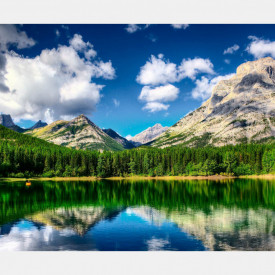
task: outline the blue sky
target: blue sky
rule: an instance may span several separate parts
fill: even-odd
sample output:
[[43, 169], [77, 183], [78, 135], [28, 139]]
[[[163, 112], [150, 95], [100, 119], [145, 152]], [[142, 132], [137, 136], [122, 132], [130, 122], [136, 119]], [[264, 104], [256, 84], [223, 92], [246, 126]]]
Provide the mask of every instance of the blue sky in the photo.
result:
[[69, 119], [83, 113], [101, 128], [112, 128], [123, 136], [134, 135], [158, 122], [165, 126], [171, 126], [189, 112], [197, 108], [210, 96], [212, 87], [218, 80], [230, 77], [241, 63], [267, 56], [275, 57], [275, 25], [159, 25], [40, 25], [0, 26], [0, 112], [10, 113], [19, 126], [25, 127], [32, 126], [39, 118], [50, 122], [59, 119]]

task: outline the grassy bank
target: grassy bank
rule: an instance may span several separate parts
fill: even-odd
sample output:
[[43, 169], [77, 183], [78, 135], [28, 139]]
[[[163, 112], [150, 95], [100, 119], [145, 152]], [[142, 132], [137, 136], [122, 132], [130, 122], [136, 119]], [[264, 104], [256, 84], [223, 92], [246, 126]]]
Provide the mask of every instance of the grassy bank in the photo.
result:
[[[93, 181], [102, 179], [111, 180], [166, 180], [202, 180], [206, 179], [211, 180], [220, 180], [227, 179], [240, 178], [263, 179], [275, 179], [275, 174], [266, 174], [264, 175], [258, 175], [238, 176], [240, 177], [234, 176], [215, 175], [207, 176], [157, 176], [153, 177], [149, 176], [139, 176], [119, 177], [115, 177], [101, 178], [92, 176], [90, 177], [54, 177], [48, 178], [46, 177], [30, 178], [30, 180], [43, 181]], [[28, 179], [26, 178], [0, 178], [0, 181], [25, 181]]]

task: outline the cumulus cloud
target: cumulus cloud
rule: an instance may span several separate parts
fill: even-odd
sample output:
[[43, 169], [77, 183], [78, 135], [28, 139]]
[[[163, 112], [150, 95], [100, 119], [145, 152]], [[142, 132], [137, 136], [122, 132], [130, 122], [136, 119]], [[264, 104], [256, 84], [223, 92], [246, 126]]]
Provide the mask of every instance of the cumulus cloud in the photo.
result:
[[155, 85], [164, 84], [170, 82], [176, 82], [178, 79], [177, 73], [178, 75], [177, 69], [177, 65], [173, 63], [170, 63], [169, 60], [165, 60], [163, 55], [159, 53], [158, 58], [151, 54], [151, 58], [147, 61], [145, 65], [141, 67], [140, 72], [136, 79], [138, 83], [145, 85]]
[[201, 73], [212, 74], [214, 74], [213, 65], [209, 59], [197, 58], [192, 59], [188, 58], [190, 59], [183, 59], [178, 69], [179, 71], [179, 78], [180, 80], [187, 77], [193, 80], [194, 80], [197, 75]]
[[157, 56], [151, 55], [150, 59], [140, 69], [140, 71], [136, 79], [138, 83], [144, 85], [139, 96], [139, 100], [145, 101], [146, 103], [142, 110], [147, 110], [151, 112], [155, 112], [168, 109], [170, 105], [162, 103], [176, 100], [179, 93], [179, 89], [171, 84], [172, 83], [178, 82], [185, 78], [189, 78], [195, 81], [196, 75], [205, 74], [211, 75], [215, 74], [213, 69], [213, 65], [209, 59], [198, 58], [190, 59], [183, 59], [179, 65], [175, 64], [164, 58], [164, 54], [160, 54]]
[[211, 96], [212, 92], [213, 89], [216, 84], [222, 80], [226, 80], [231, 78], [235, 74], [228, 74], [228, 75], [213, 77], [215, 78], [210, 79], [204, 76], [199, 79], [195, 81], [196, 86], [192, 91], [192, 97], [195, 99], [205, 100], [209, 98]]
[[189, 24], [171, 24], [171, 26], [175, 29], [185, 29], [189, 27]]
[[152, 88], [148, 86], [143, 87], [141, 92], [139, 96], [139, 99], [143, 101], [150, 102], [166, 102], [173, 101], [176, 99], [177, 99], [179, 93], [179, 89], [176, 87], [170, 84], [168, 84], [164, 86], [155, 87], [157, 88]]
[[246, 49], [246, 51], [250, 54], [254, 56], [255, 59], [260, 58], [268, 56], [275, 58], [275, 41], [266, 40], [258, 38], [254, 36], [249, 36], [248, 38], [253, 41], [251, 41], [251, 42]]
[[40, 54], [33, 58], [24, 57], [12, 52], [5, 53], [6, 60], [5, 77], [5, 84], [11, 92], [5, 94], [5, 96], [0, 97], [0, 110], [11, 115], [15, 118], [35, 120], [41, 119], [50, 122], [57, 119], [74, 116], [83, 113], [90, 115], [95, 109], [96, 105], [100, 100], [101, 96], [100, 92], [104, 86], [94, 83], [93, 78], [113, 79], [115, 76], [115, 71], [111, 62], [93, 61], [85, 57], [85, 53], [91, 49], [91, 43], [83, 41], [81, 36], [75, 35], [70, 41], [68, 46], [60, 45], [56, 48], [43, 50]]
[[14, 25], [12, 25], [0, 24], [0, 49], [3, 50], [7, 50], [7, 49], [10, 45], [14, 45], [15, 46], [19, 49], [27, 48], [31, 47], [35, 45], [35, 41], [27, 36], [26, 32], [20, 30]]
[[172, 63], [164, 58], [163, 54], [159, 54], [156, 58], [153, 54], [143, 67], [141, 67], [140, 71], [136, 79], [138, 83], [145, 85], [157, 85], [169, 83], [178, 82], [184, 78], [188, 78], [195, 79], [196, 76], [201, 73], [214, 74], [213, 65], [209, 59], [198, 58], [190, 59], [183, 59], [180, 65]]
[[69, 42], [73, 49], [80, 52], [84, 52], [86, 59], [90, 59], [96, 56], [97, 54], [97, 52], [93, 49], [93, 45], [89, 42], [84, 42], [82, 36], [78, 34], [75, 34], [71, 40]]
[[165, 102], [170, 102], [175, 100], [178, 98], [179, 90], [178, 88], [170, 84], [166, 85], [152, 88], [153, 87], [147, 86], [143, 87], [141, 92], [139, 96], [139, 100], [146, 102], [146, 104], [143, 108], [143, 110], [147, 110], [150, 112], [156, 112], [168, 109], [170, 105], [162, 103]]
[[230, 47], [225, 50], [224, 50], [223, 54], [232, 54], [237, 51], [238, 51], [240, 47], [238, 47], [240, 46], [236, 44]]
[[159, 102], [149, 102], [141, 109], [145, 110], [149, 110], [148, 111], [153, 113], [156, 112], [166, 110], [168, 109], [170, 105], [161, 103]]
[[8, 87], [5, 83], [6, 78], [5, 80], [6, 66], [7, 60], [5, 54], [8, 50], [8, 49], [11, 45], [19, 49], [27, 48], [31, 47], [35, 45], [35, 41], [31, 38], [30, 39], [24, 31], [20, 31], [15, 25], [8, 25], [0, 24], [0, 93], [5, 93], [10, 91]]
[[230, 59], [224, 59], [224, 61], [226, 64], [230, 64], [231, 63]]

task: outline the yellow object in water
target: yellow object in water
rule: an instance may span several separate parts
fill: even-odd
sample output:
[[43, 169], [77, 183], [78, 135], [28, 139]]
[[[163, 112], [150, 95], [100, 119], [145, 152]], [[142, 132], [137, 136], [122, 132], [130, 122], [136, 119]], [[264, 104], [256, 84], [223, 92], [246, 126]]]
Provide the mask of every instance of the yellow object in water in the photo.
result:
[[29, 181], [27, 181], [26, 184], [26, 186], [31, 186], [31, 182]]

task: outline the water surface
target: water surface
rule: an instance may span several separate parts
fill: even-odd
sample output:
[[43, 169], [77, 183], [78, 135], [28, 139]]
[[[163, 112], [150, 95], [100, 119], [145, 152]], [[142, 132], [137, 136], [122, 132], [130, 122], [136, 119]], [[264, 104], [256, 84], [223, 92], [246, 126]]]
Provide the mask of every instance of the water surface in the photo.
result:
[[112, 181], [106, 180], [90, 182], [76, 181], [65, 182], [41, 181], [33, 181], [31, 186], [26, 186], [24, 182], [0, 182], [0, 251], [25, 250], [67, 250], [134, 251], [162, 250], [185, 251], [226, 250], [275, 250], [275, 181], [254, 179], [230, 179], [219, 181], [200, 180], [170, 181], [151, 180], [139, 181]]

